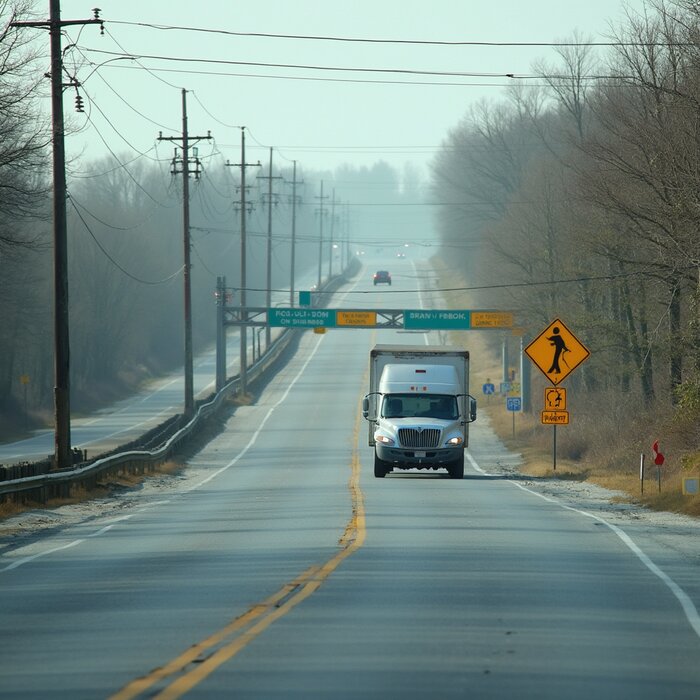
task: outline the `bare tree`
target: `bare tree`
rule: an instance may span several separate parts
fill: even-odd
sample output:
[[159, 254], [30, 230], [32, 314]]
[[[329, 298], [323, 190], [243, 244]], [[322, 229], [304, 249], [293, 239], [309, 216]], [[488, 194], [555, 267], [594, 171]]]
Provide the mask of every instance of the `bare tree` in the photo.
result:
[[27, 16], [33, 5], [27, 0], [14, 1], [0, 0], [0, 248], [15, 245], [29, 245], [33, 242], [19, 226], [20, 222], [39, 213], [37, 205], [46, 194], [47, 184], [44, 174], [50, 139], [50, 130], [47, 118], [41, 115], [38, 103], [42, 88], [44, 70], [39, 69], [41, 58], [31, 41], [31, 33], [10, 26], [11, 22]]

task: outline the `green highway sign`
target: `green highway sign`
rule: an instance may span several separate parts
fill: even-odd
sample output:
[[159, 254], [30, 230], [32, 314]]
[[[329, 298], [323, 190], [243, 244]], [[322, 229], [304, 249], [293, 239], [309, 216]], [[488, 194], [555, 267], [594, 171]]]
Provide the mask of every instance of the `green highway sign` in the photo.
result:
[[[357, 309], [318, 309], [303, 307], [248, 308], [248, 314], [266, 312], [268, 325], [272, 327], [301, 328], [384, 328], [414, 330], [459, 330], [513, 328], [513, 312], [481, 310], [443, 310]], [[265, 321], [260, 321], [255, 318], [250, 325], [266, 325]], [[309, 301], [306, 297], [300, 296], [300, 300]]]
[[301, 328], [332, 327], [336, 327], [336, 311], [332, 309], [283, 308], [270, 308], [268, 311], [268, 324], [272, 327], [288, 327]]
[[406, 310], [404, 313], [404, 328], [417, 330], [426, 329], [453, 330], [465, 330], [471, 328], [471, 314], [470, 310]]

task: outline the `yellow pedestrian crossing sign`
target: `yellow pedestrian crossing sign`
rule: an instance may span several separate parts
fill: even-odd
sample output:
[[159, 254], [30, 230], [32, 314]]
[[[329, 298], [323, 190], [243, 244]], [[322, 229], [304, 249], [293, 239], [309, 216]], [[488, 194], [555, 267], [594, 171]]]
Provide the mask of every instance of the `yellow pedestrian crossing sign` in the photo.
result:
[[589, 357], [590, 352], [565, 325], [560, 319], [555, 319], [543, 332], [524, 349], [526, 354], [552, 383], [556, 385], [564, 379]]

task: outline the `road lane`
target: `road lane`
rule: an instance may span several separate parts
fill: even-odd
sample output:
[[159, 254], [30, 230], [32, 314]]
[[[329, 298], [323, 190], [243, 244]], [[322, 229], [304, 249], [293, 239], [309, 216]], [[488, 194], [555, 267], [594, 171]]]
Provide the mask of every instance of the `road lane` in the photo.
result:
[[[90, 521], [0, 558], [1, 618], [5, 641], [0, 665], [6, 697], [107, 698], [154, 668], [165, 667], [191, 648], [223, 630], [311, 570], [337, 558], [354, 511], [350, 480], [354, 465], [361, 468], [360, 488], [366, 513], [366, 539], [309, 595], [191, 687], [185, 697], [288, 698], [465, 698], [591, 698], [697, 698], [699, 641], [671, 592], [608, 527], [524, 491], [508, 479], [488, 477], [489, 465], [508, 456], [483, 422], [472, 425], [471, 454], [485, 474], [470, 466], [466, 479], [456, 482], [440, 472], [403, 472], [374, 480], [364, 421], [358, 425], [359, 402], [365, 387], [369, 350], [377, 333], [356, 330], [304, 335], [297, 355], [264, 390], [254, 406], [239, 407], [220, 435], [192, 460], [192, 469], [203, 475], [199, 486], [181, 494], [158, 498], [112, 522]], [[69, 547], [7, 569], [38, 549], [58, 546]], [[151, 687], [138, 697], [151, 697], [179, 676]], [[402, 335], [384, 331], [378, 341], [393, 342]]]

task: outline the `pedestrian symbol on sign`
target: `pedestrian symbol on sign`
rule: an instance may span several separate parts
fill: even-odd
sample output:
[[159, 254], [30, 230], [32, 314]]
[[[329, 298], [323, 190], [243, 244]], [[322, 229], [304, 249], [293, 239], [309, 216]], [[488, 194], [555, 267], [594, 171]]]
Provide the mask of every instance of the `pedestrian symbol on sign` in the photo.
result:
[[565, 353], [570, 352], [563, 338], [559, 327], [555, 326], [552, 330], [552, 335], [547, 338], [549, 342], [554, 348], [552, 363], [547, 373], [561, 374], [560, 359], [568, 366], [566, 360]]

